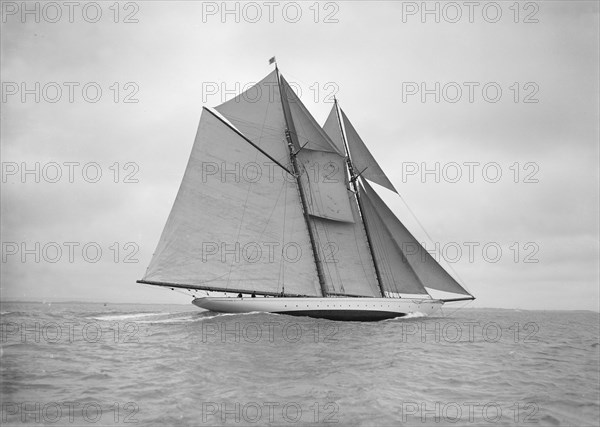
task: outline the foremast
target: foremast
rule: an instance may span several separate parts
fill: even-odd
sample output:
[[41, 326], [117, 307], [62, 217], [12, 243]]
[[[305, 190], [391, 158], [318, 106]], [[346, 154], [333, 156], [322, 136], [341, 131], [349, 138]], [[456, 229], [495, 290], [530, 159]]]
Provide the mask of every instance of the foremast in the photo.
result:
[[281, 100], [286, 129], [285, 134], [290, 156], [293, 173], [296, 179], [302, 205], [302, 209], [308, 232], [321, 290], [323, 296], [326, 297], [328, 293], [326, 282], [324, 276], [323, 268], [318, 251], [318, 247], [316, 241], [309, 214], [308, 207], [304, 190], [302, 183], [301, 175], [296, 156], [298, 152], [302, 149], [297, 138], [286, 92], [282, 85], [278, 67], [277, 64], [275, 68]]

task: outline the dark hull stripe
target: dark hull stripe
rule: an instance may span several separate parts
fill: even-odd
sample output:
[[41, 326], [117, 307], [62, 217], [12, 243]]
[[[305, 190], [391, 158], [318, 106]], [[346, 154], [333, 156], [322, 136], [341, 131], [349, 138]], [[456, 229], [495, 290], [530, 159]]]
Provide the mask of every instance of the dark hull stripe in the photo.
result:
[[299, 310], [297, 311], [289, 311], [275, 312], [278, 314], [282, 314], [294, 316], [303, 316], [333, 320], [346, 321], [377, 321], [399, 317], [404, 317], [406, 313], [383, 311], [357, 310]]

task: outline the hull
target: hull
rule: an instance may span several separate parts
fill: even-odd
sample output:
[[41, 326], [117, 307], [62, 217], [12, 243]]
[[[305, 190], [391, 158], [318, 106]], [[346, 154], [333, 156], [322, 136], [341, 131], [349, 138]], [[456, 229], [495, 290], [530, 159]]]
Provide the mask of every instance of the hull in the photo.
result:
[[442, 300], [405, 298], [401, 299], [391, 298], [348, 298], [340, 297], [330, 298], [308, 297], [257, 298], [245, 297], [240, 298], [228, 297], [205, 297], [193, 299], [193, 304], [197, 306], [211, 311], [225, 313], [239, 313], [262, 312], [319, 318], [346, 321], [376, 321], [405, 316], [411, 314], [432, 315], [444, 304]]

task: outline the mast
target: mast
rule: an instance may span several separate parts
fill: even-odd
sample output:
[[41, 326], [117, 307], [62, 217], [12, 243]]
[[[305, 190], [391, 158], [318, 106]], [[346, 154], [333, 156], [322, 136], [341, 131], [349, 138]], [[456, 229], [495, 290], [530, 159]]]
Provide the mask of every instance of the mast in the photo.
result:
[[356, 182], [358, 175], [355, 175], [350, 155], [350, 152], [343, 128], [341, 118], [339, 114], [339, 109], [336, 98], [334, 96], [334, 105], [342, 139], [347, 159], [347, 164], [350, 174], [350, 180], [353, 186], [356, 196], [361, 220], [365, 229], [367, 240], [367, 244], [373, 261], [378, 285], [383, 298], [385, 294], [381, 277], [380, 272], [374, 252], [369, 230], [367, 223], [364, 217], [364, 210], [358, 186]]
[[308, 230], [310, 240], [322, 294], [325, 298], [328, 293], [324, 276], [322, 264], [318, 254], [316, 241], [308, 212], [308, 209], [298, 165], [296, 157], [297, 152], [295, 150], [296, 145], [300, 149], [298, 142], [294, 143], [293, 136], [296, 135], [291, 115], [289, 109], [287, 94], [285, 94], [285, 88], [282, 87], [279, 71], [277, 65], [275, 68], [277, 75], [277, 79], [282, 105], [285, 120], [286, 128], [285, 132], [291, 160], [293, 173], [294, 173], [299, 190], [303, 213]]

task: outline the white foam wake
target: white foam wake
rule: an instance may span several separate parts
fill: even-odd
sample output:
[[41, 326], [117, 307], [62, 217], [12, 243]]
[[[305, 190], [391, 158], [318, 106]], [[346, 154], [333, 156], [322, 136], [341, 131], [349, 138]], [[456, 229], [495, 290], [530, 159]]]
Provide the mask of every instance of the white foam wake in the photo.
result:
[[154, 316], [162, 316], [170, 314], [166, 312], [149, 313], [143, 312], [141, 313], [136, 313], [117, 315], [110, 315], [92, 316], [91, 318], [98, 320], [106, 321], [131, 319], [142, 318]]

